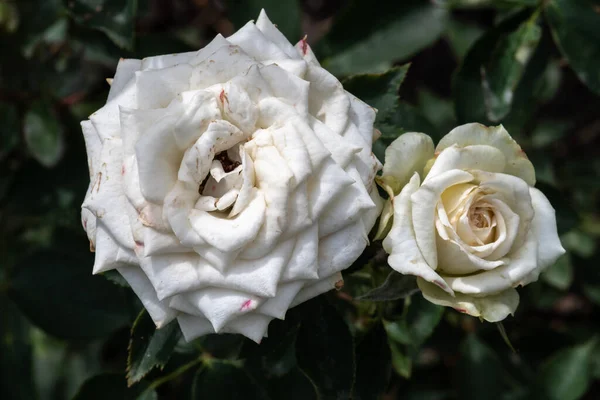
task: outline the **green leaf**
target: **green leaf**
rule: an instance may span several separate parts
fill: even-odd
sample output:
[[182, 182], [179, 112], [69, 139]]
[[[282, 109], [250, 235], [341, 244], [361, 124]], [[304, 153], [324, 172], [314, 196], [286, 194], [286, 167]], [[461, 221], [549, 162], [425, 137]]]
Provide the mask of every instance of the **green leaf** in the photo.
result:
[[371, 399], [375, 400], [379, 399], [386, 389], [390, 378], [391, 368], [391, 353], [387, 343], [385, 330], [381, 322], [377, 322], [367, 333], [356, 347], [356, 362], [357, 368], [354, 388], [356, 393], [355, 398], [363, 400], [367, 400]]
[[101, 31], [112, 40], [115, 44], [124, 49], [133, 50], [134, 38], [135, 18], [137, 10], [137, 0], [73, 0], [67, 2], [67, 10], [74, 19], [81, 24], [89, 28]]
[[[22, 311], [38, 326], [54, 336], [71, 339], [89, 339], [102, 337], [129, 323], [130, 317], [127, 306], [125, 289], [120, 288], [100, 277], [91, 275], [92, 259], [75, 257], [71, 248], [70, 252], [65, 254], [53, 251], [43, 251], [35, 253], [20, 261], [13, 270], [14, 274], [9, 281], [9, 294]], [[80, 245], [85, 248], [85, 241]]]
[[39, 101], [34, 103], [24, 117], [24, 129], [25, 141], [30, 152], [36, 160], [46, 167], [54, 167], [60, 160], [64, 151], [64, 144], [63, 131], [56, 117], [52, 112], [52, 105], [46, 102]]
[[173, 321], [160, 329], [157, 329], [152, 319], [146, 311], [142, 310], [133, 325], [131, 332], [127, 364], [127, 377], [129, 386], [139, 381], [156, 366], [163, 368], [169, 359], [177, 343], [181, 336], [181, 332], [176, 321]]
[[376, 7], [371, 2], [354, 0], [336, 21], [333, 27], [320, 46], [330, 56], [323, 61], [323, 66], [335, 75], [350, 75], [358, 73], [386, 71], [394, 61], [405, 60], [435, 42], [444, 32], [449, 10], [433, 2], [418, 0], [387, 2], [378, 2]]
[[296, 342], [296, 356], [298, 365], [311, 381], [321, 399], [349, 398], [351, 394], [355, 370], [355, 356], [352, 336], [346, 323], [333, 306], [332, 306], [321, 296], [307, 302], [302, 305], [303, 318]]
[[95, 376], [85, 381], [73, 399], [74, 400], [104, 400], [108, 399], [123, 400], [155, 400], [158, 398], [155, 391], [148, 389], [148, 384], [144, 382], [136, 385], [132, 387], [128, 387], [124, 376], [119, 373], [107, 373]]
[[381, 286], [374, 289], [361, 296], [356, 298], [358, 300], [381, 301], [399, 300], [411, 295], [419, 290], [416, 281], [416, 277], [407, 275], [403, 275], [395, 271], [392, 271]]
[[269, 18], [286, 37], [293, 44], [297, 43], [302, 37], [301, 26], [301, 9], [299, 0], [227, 0], [226, 2], [229, 16], [236, 29], [243, 27], [248, 21], [257, 19], [261, 10], [264, 9]]
[[395, 321], [383, 321], [389, 337], [395, 341], [410, 346], [417, 350], [431, 335], [439, 323], [444, 311], [444, 307], [436, 305], [428, 301], [421, 296], [413, 296], [405, 307], [405, 312], [399, 320]]
[[564, 254], [551, 266], [541, 274], [541, 278], [550, 285], [560, 290], [567, 290], [571, 285], [573, 281], [573, 268], [569, 254]]
[[546, 3], [545, 14], [555, 40], [559, 48], [571, 65], [580, 80], [596, 93], [600, 95], [600, 14], [598, 10], [598, 3], [590, 0], [551, 0]]
[[474, 334], [470, 334], [461, 345], [461, 358], [457, 365], [455, 377], [455, 381], [457, 385], [458, 398], [468, 400], [472, 399], [477, 400], [483, 399], [490, 400], [501, 399], [504, 388], [502, 377], [504, 373], [501, 363], [492, 349], [482, 342], [474, 335]]
[[345, 89], [372, 107], [377, 108], [376, 126], [388, 120], [399, 104], [399, 89], [407, 74], [410, 64], [406, 64], [402, 66], [392, 68], [382, 73], [362, 74], [354, 75], [343, 80], [343, 84]]
[[0, 121], [2, 121], [0, 128], [0, 161], [19, 144], [20, 138], [20, 127], [18, 113], [17, 109], [14, 105], [5, 103], [0, 103]]
[[535, 391], [540, 394], [539, 398], [549, 400], [575, 400], [581, 398], [586, 392], [590, 384], [592, 370], [591, 367], [592, 356], [595, 354], [593, 350], [597, 346], [598, 342], [597, 338], [594, 338], [580, 345], [560, 351], [551, 358], [541, 369], [536, 381]]
[[391, 352], [392, 362], [393, 367], [397, 374], [401, 376], [406, 379], [410, 379], [412, 374], [413, 358], [409, 355], [406, 347], [392, 340], [388, 340], [389, 347]]
[[488, 119], [493, 122], [498, 122], [507, 115], [511, 108], [515, 90], [528, 63], [541, 37], [541, 29], [537, 24], [537, 12], [529, 20], [522, 24], [513, 32], [501, 38], [494, 49], [490, 58], [485, 66], [481, 70], [484, 95]]
[[16, 400], [28, 400], [37, 398], [33, 379], [32, 348], [30, 341], [30, 334], [29, 325], [12, 302], [4, 296], [0, 295], [0, 303], [1, 307], [0, 318], [0, 398]]
[[456, 115], [459, 123], [478, 122], [485, 124], [489, 124], [490, 122], [487, 117], [482, 78], [482, 67], [488, 65], [494, 53], [491, 49], [495, 49], [500, 44], [502, 39], [514, 32], [528, 18], [530, 13], [527, 11], [523, 11], [509, 18], [496, 27], [487, 31], [481, 38], [476, 41], [467, 54], [463, 62], [455, 76], [453, 87]]
[[205, 400], [236, 400], [240, 399], [255, 400], [266, 400], [268, 397], [264, 390], [256, 384], [256, 383], [247, 372], [239, 363], [227, 361], [213, 360], [208, 363], [203, 370], [199, 371], [194, 380], [192, 391], [192, 399]]
[[423, 343], [429, 338], [440, 321], [444, 311], [444, 307], [438, 306], [426, 300], [421, 296], [413, 296], [405, 300], [404, 312], [400, 319], [393, 321], [384, 321], [384, 325], [388, 338], [388, 344], [390, 348], [392, 356], [392, 363], [396, 372], [405, 378], [410, 378], [412, 371], [412, 365], [418, 354]]

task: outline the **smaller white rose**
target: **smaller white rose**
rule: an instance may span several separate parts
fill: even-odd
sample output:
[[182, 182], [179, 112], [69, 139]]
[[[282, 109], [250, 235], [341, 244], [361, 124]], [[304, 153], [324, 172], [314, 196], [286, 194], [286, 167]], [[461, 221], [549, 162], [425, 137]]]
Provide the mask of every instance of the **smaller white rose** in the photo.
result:
[[[565, 252], [558, 237], [554, 210], [544, 195], [533, 187], [535, 183], [534, 167], [519, 146], [502, 126], [489, 127], [473, 123], [457, 127], [443, 138], [435, 149], [430, 137], [421, 133], [406, 133], [394, 141], [386, 151], [384, 168], [380, 183], [391, 196], [382, 215], [378, 237], [384, 237], [383, 247], [390, 255], [388, 261], [391, 267], [402, 274], [415, 275], [424, 297], [435, 304], [452, 307], [460, 311], [493, 322], [502, 320], [515, 311], [520, 299], [515, 288], [537, 280], [540, 272], [553, 263]], [[393, 217], [391, 228], [385, 237], [389, 220]]]

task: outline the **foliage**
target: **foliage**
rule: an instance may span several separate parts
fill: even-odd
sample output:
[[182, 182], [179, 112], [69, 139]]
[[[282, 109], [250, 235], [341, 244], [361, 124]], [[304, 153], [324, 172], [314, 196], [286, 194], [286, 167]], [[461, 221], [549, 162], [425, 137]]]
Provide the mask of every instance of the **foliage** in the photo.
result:
[[[417, 0], [375, 3], [366, 0], [284, 1], [33, 0], [0, 2], [0, 399], [304, 399], [484, 399], [594, 399], [600, 397], [600, 271], [598, 264], [600, 169], [600, 3], [592, 0]], [[323, 65], [339, 77], [349, 91], [379, 109], [376, 126], [383, 134], [374, 151], [381, 158], [386, 145], [405, 131], [422, 131], [437, 139], [460, 122], [502, 123], [521, 144], [536, 167], [539, 187], [556, 207], [560, 235], [568, 253], [542, 275], [540, 281], [521, 290], [521, 304], [515, 316], [504, 321], [505, 332], [517, 351], [512, 353], [495, 326], [428, 303], [415, 290], [414, 280], [390, 272], [380, 242], [374, 242], [345, 274], [345, 289], [312, 300], [289, 311], [285, 321], [274, 321], [260, 346], [235, 335], [210, 335], [185, 344], [175, 323], [156, 331], [133, 292], [113, 276], [91, 276], [93, 260], [80, 224], [79, 208], [88, 184], [87, 162], [79, 122], [105, 102], [108, 88], [104, 79], [112, 76], [119, 57], [139, 57], [199, 49], [217, 33], [226, 35], [256, 16], [262, 6], [294, 43], [306, 34]]]

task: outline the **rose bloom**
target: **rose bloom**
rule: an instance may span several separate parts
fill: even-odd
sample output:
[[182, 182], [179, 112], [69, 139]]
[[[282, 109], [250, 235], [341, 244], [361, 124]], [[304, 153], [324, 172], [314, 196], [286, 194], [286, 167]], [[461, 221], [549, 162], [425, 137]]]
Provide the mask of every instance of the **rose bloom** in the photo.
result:
[[474, 123], [457, 127], [444, 137], [435, 148], [430, 137], [420, 133], [405, 133], [397, 139], [387, 148], [381, 182], [391, 196], [383, 212], [379, 236], [383, 236], [386, 223], [393, 217], [391, 229], [383, 242], [384, 249], [390, 254], [388, 260], [390, 267], [403, 274], [415, 275], [423, 296], [430, 301], [493, 322], [500, 321], [516, 310], [520, 298], [515, 288], [537, 280], [540, 272], [557, 260], [564, 252], [558, 237], [554, 210], [544, 195], [533, 187], [535, 183], [534, 167], [519, 146], [502, 126], [488, 127]]
[[159, 328], [176, 318], [187, 340], [213, 332], [240, 333], [258, 342], [266, 335], [268, 324], [274, 318], [284, 319], [287, 309], [344, 283], [340, 271], [350, 266], [368, 244], [367, 236], [378, 215], [380, 201], [373, 179], [381, 165], [372, 154], [375, 110], [344, 90], [339, 81], [320, 66], [304, 39], [293, 47], [262, 11], [256, 23], [250, 22], [226, 40], [220, 35], [198, 52], [151, 57], [142, 60], [126, 59], [119, 62], [106, 105], [82, 123], [88, 154], [91, 183], [82, 207], [82, 221], [95, 254], [94, 274], [116, 269], [129, 283]]

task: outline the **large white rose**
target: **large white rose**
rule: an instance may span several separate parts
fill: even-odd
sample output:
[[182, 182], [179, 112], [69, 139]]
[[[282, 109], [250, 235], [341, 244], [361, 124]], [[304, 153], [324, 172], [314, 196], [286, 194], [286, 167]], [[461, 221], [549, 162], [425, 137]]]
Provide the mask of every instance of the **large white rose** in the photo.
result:
[[425, 298], [436, 304], [452, 307], [462, 312], [493, 322], [500, 321], [517, 309], [519, 297], [515, 287], [535, 281], [543, 269], [552, 264], [564, 251], [558, 238], [554, 210], [544, 195], [535, 188], [535, 170], [519, 146], [502, 126], [488, 127], [478, 124], [467, 124], [456, 128], [441, 140], [435, 149], [430, 137], [420, 133], [406, 133], [394, 141], [386, 151], [382, 182], [391, 198], [382, 216], [382, 227], [393, 217], [392, 227], [382, 245], [390, 255], [388, 260], [390, 267], [403, 274], [416, 275], [418, 284]]
[[266, 335], [268, 323], [274, 318], [283, 319], [288, 308], [343, 284], [340, 271], [351, 265], [368, 243], [367, 235], [378, 215], [380, 201], [373, 180], [381, 165], [372, 154], [374, 109], [344, 90], [339, 81], [320, 66], [305, 40], [293, 47], [262, 11], [256, 23], [250, 22], [226, 40], [220, 35], [198, 52], [151, 57], [142, 60], [122, 59], [118, 66], [106, 105], [82, 123], [88, 153], [91, 183], [82, 207], [82, 221], [95, 252], [94, 273], [115, 269], [129, 282], [159, 328], [176, 317], [187, 341], [211, 332], [240, 333], [258, 342]]

